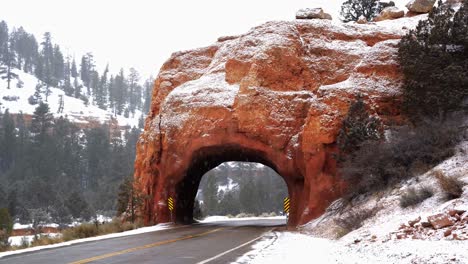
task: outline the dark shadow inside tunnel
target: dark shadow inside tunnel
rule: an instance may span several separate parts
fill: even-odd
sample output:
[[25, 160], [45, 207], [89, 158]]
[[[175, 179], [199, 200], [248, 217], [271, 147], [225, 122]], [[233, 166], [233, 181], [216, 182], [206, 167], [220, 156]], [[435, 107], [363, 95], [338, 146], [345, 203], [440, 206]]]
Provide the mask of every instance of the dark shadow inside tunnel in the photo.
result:
[[256, 216], [276, 216], [284, 214], [283, 209], [283, 199], [288, 196], [288, 189], [285, 181], [276, 171], [275, 165], [268, 161], [263, 153], [231, 145], [221, 147], [200, 149], [195, 154], [185, 176], [176, 186], [177, 196], [175, 222], [187, 224], [208, 216], [218, 215], [243, 217]]

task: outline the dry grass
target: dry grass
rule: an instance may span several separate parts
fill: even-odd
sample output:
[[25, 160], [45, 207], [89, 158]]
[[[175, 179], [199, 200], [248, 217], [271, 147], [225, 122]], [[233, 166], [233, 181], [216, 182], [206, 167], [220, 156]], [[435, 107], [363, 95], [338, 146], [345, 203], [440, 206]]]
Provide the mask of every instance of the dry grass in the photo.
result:
[[98, 225], [90, 223], [81, 224], [81, 225], [70, 228], [65, 229], [61, 232], [61, 236], [53, 237], [46, 235], [39, 235], [32, 241], [30, 245], [28, 243], [24, 243], [20, 246], [10, 246], [5, 250], [16, 250], [29, 247], [40, 246], [54, 244], [72, 240], [102, 235], [113, 233], [117, 233], [135, 229], [140, 227], [143, 225], [139, 223], [122, 222], [118, 220], [114, 220], [110, 222]]
[[374, 216], [380, 209], [380, 208], [376, 206], [372, 208], [351, 209], [341, 217], [334, 219], [335, 224], [339, 227], [338, 236], [341, 237], [354, 230], [360, 228], [365, 220], [370, 218]]
[[438, 170], [433, 173], [434, 176], [437, 180], [439, 185], [443, 192], [446, 199], [449, 200], [455, 199], [461, 197], [465, 183], [456, 176], [451, 176], [445, 175], [442, 171]]

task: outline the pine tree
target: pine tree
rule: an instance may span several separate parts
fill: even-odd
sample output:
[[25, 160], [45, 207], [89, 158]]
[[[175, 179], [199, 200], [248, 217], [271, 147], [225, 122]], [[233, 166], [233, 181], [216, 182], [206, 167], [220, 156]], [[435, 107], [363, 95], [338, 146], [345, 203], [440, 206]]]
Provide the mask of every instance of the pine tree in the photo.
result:
[[152, 94], [153, 86], [154, 82], [154, 78], [152, 77], [149, 78], [149, 79], [145, 81], [144, 88], [144, 101], [143, 110], [141, 110], [145, 113], [147, 113], [150, 111]]
[[109, 70], [109, 66], [107, 65], [100, 79], [98, 87], [98, 91], [96, 97], [97, 104], [99, 108], [106, 110], [107, 108], [108, 86], [107, 77]]
[[123, 69], [121, 69], [119, 74], [115, 77], [113, 86], [114, 92], [113, 91], [114, 96], [115, 108], [115, 113], [119, 115], [122, 115], [124, 110], [125, 105], [127, 101], [127, 85]]
[[218, 199], [218, 190], [215, 176], [207, 173], [204, 177], [207, 177], [206, 184], [206, 186], [203, 190], [203, 198], [204, 206], [206, 211], [205, 215], [213, 215], [217, 213]]
[[90, 211], [89, 205], [79, 192], [75, 191], [70, 194], [65, 201], [65, 205], [68, 210], [72, 216], [76, 219], [80, 218], [89, 219], [90, 215], [89, 213]]
[[82, 80], [84, 85], [88, 88], [88, 94], [90, 94], [90, 89], [91, 75], [95, 68], [94, 61], [92, 53], [87, 53], [86, 55], [82, 56], [80, 67], [81, 80]]
[[46, 32], [43, 37], [43, 42], [41, 42], [42, 49], [40, 54], [43, 72], [42, 73], [41, 79], [46, 85], [46, 102], [48, 99], [49, 89], [51, 85], [54, 85], [53, 67], [54, 59], [54, 51], [52, 43], [52, 40], [50, 32]]
[[468, 49], [466, 36], [468, 24], [468, 2], [465, 0], [463, 6], [456, 12], [439, 0], [439, 5], [430, 12], [427, 20], [421, 20], [415, 30], [411, 30], [400, 42], [399, 53], [399, 58], [405, 78], [403, 87], [404, 95], [404, 110], [411, 119], [416, 122], [427, 117], [444, 121], [449, 113], [456, 111], [462, 107], [462, 103], [468, 95]]
[[73, 96], [74, 94], [74, 89], [71, 82], [71, 67], [70, 58], [67, 58], [67, 62], [65, 63], [64, 70], [64, 80], [63, 89], [66, 95], [69, 96]]
[[138, 105], [139, 106], [141, 102], [141, 88], [138, 88], [138, 82], [140, 78], [139, 74], [134, 68], [130, 68], [130, 72], [128, 76], [129, 97], [129, 108], [130, 112], [134, 114], [136, 109]]
[[75, 76], [73, 84], [74, 96], [76, 98], [80, 98], [82, 90], [82, 85], [80, 84], [79, 83], [76, 77]]
[[4, 65], [5, 66], [0, 66], [0, 75], [2, 79], [7, 80], [7, 89], [10, 89], [11, 81], [18, 78], [18, 75], [12, 71], [15, 66], [16, 62], [16, 56], [11, 46], [11, 43], [7, 43], [4, 48], [7, 48], [3, 52], [2, 60], [1, 61]]
[[341, 11], [342, 22], [356, 21], [362, 16], [366, 18], [367, 21], [370, 21], [380, 13], [383, 8], [390, 6], [395, 6], [394, 2], [384, 3], [380, 3], [379, 0], [347, 0], [342, 4]]
[[9, 213], [13, 219], [17, 215], [18, 209], [17, 211], [18, 206], [17, 193], [16, 189], [12, 189], [9, 193], [7, 198], [8, 202], [8, 209]]
[[0, 60], [3, 60], [4, 55], [5, 56], [4, 52], [8, 49], [9, 35], [9, 31], [8, 26], [5, 21], [1, 21], [0, 24]]
[[26, 72], [32, 73], [34, 67], [37, 63], [38, 53], [38, 45], [37, 41], [33, 35], [28, 33], [21, 27], [19, 29], [14, 31], [11, 35], [11, 40], [13, 43], [13, 47], [18, 57], [18, 68], [22, 69]]
[[12, 232], [13, 226], [13, 221], [8, 211], [8, 209], [4, 208], [0, 208], [0, 250], [2, 250], [6, 249], [9, 245], [8, 239]]
[[31, 127], [31, 132], [35, 133], [36, 134], [36, 138], [39, 142], [43, 142], [45, 137], [47, 136], [48, 130], [52, 127], [53, 121], [53, 116], [50, 112], [50, 108], [49, 108], [48, 104], [41, 102], [37, 108], [36, 108], [32, 118]]
[[2, 150], [0, 153], [0, 170], [8, 170], [14, 161], [15, 153], [16, 131], [13, 118], [10, 116], [8, 108], [3, 115], [1, 126], [4, 133], [0, 133], [0, 145]]
[[127, 213], [130, 218], [130, 222], [134, 223], [136, 219], [136, 212], [137, 208], [141, 205], [142, 201], [142, 195], [138, 193], [137, 189], [135, 188], [133, 178], [127, 176], [121, 184], [120, 183], [117, 202], [117, 216], [121, 216], [122, 214]]
[[71, 77], [76, 78], [78, 77], [78, 73], [75, 59], [74, 57], [71, 65]]
[[53, 81], [52, 85], [57, 86], [59, 82], [61, 82], [65, 77], [65, 68], [64, 57], [58, 45], [54, 45], [53, 53], [52, 70]]

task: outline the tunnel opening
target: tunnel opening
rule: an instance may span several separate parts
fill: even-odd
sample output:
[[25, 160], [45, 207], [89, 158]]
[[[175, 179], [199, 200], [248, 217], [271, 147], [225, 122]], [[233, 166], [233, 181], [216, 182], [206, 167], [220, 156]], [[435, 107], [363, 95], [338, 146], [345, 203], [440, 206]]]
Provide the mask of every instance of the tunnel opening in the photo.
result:
[[[212, 214], [217, 213], [229, 214], [234, 215], [238, 211], [237, 215], [242, 213], [249, 214], [261, 215], [262, 213], [281, 214], [283, 210], [277, 210], [283, 206], [283, 199], [288, 196], [289, 191], [289, 187], [285, 178], [279, 175], [275, 165], [267, 159], [264, 153], [235, 145], [225, 145], [221, 147], [208, 147], [200, 149], [193, 154], [191, 163], [186, 171], [184, 177], [175, 185], [176, 205], [174, 220], [178, 223], [188, 224], [194, 222], [194, 212], [197, 194], [200, 202], [202, 213]], [[247, 201], [253, 197], [243, 197], [241, 193], [246, 194], [251, 190], [256, 191], [255, 184], [268, 184], [272, 184], [266, 191], [257, 197], [261, 197], [259, 204], [248, 206]], [[238, 178], [230, 182], [228, 176], [219, 176], [219, 180], [216, 174], [222, 174], [222, 171], [233, 173], [233, 168], [239, 169], [238, 174], [241, 173]], [[207, 197], [212, 196], [217, 197], [210, 197], [209, 208], [206, 208], [206, 203], [202, 198], [204, 185], [209, 184], [213, 190], [209, 191]], [[235, 202], [240, 206], [231, 206], [235, 209], [229, 213], [225, 208], [221, 210], [220, 205], [223, 205], [230, 200]], [[276, 205], [259, 206], [266, 198], [274, 200], [270, 202]], [[237, 184], [244, 186], [250, 184], [247, 188], [239, 188], [237, 195], [232, 189]], [[256, 169], [259, 175], [252, 175]], [[242, 199], [244, 205], [241, 205], [240, 199]], [[226, 193], [227, 188], [231, 190]], [[270, 211], [258, 213], [261, 211]], [[215, 182], [209, 183], [210, 180]], [[215, 200], [216, 206], [213, 205]], [[276, 184], [276, 188], [272, 185]]]
[[226, 216], [230, 218], [255, 217], [271, 217], [285, 215], [283, 204], [284, 198], [288, 196], [287, 186], [283, 179], [271, 168], [262, 164], [253, 162], [225, 162], [204, 174], [200, 182], [195, 199], [193, 214], [195, 220], [201, 220], [207, 217], [220, 216]]

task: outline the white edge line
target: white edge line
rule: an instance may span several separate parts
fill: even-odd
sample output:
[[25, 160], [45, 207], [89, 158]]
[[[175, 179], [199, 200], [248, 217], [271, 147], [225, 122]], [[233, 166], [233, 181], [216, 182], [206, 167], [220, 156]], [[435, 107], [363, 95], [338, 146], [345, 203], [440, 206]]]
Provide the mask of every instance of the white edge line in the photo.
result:
[[196, 263], [197, 264], [204, 264], [210, 262], [223, 256], [227, 254], [245, 246], [258, 240], [263, 237], [264, 237], [264, 234], [267, 233], [271, 232], [275, 229], [273, 228], [268, 231], [263, 233], [259, 236], [251, 240], [240, 245], [236, 247], [221, 253], [213, 257]]

